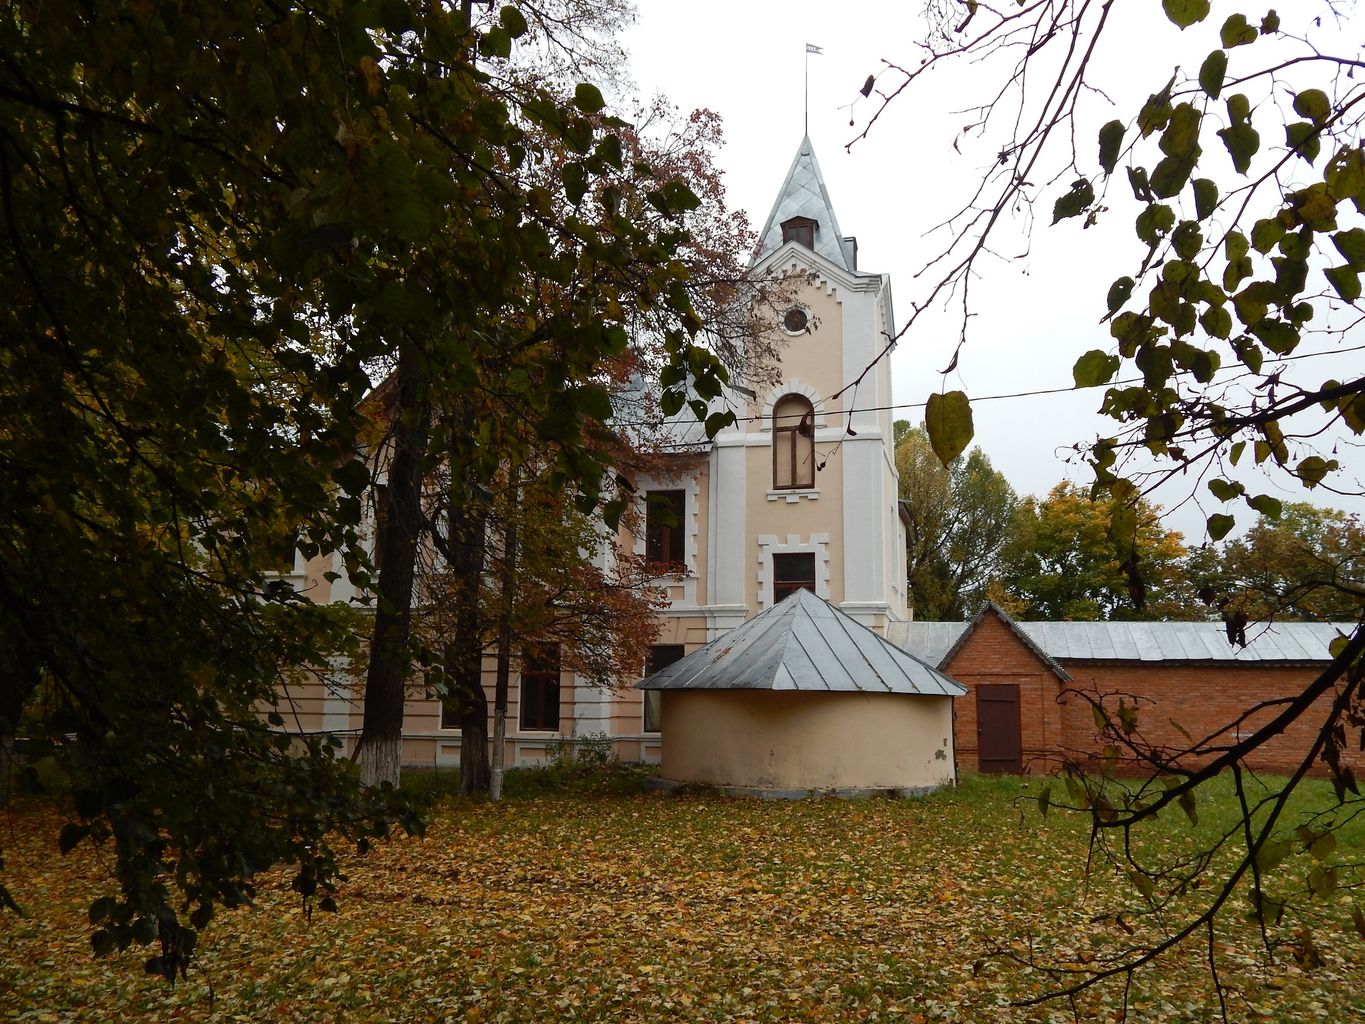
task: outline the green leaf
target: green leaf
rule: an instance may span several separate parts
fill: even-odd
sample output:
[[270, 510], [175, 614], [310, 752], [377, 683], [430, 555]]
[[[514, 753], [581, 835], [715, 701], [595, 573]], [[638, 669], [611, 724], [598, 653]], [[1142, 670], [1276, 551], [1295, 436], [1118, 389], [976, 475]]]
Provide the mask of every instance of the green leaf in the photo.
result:
[[1145, 168], [1139, 167], [1129, 167], [1126, 172], [1135, 199], [1139, 201], [1150, 202], [1152, 197], [1147, 175]]
[[1129, 877], [1137, 891], [1145, 898], [1149, 900], [1153, 897], [1155, 890], [1153, 883], [1150, 878], [1139, 870], [1133, 869], [1128, 872]]
[[1361, 297], [1362, 290], [1358, 272], [1349, 266], [1325, 268], [1324, 274], [1342, 299], [1347, 302], [1354, 302]]
[[[1175, 107], [1159, 142], [1159, 147], [1166, 156], [1197, 159], [1199, 131], [1202, 119], [1201, 114], [1191, 103], [1185, 102]], [[1153, 176], [1153, 183], [1158, 175], [1154, 171]]]
[[1325, 92], [1317, 88], [1313, 88], [1297, 93], [1293, 102], [1293, 107], [1296, 113], [1320, 125], [1328, 119], [1331, 109], [1331, 104]]
[[1054, 206], [1052, 224], [1056, 224], [1060, 220], [1077, 216], [1086, 210], [1094, 201], [1094, 189], [1087, 179], [1078, 179], [1072, 186], [1068, 193], [1058, 198]]
[[519, 9], [513, 6], [505, 6], [499, 12], [499, 22], [512, 38], [519, 38], [527, 33], [529, 26], [526, 19]]
[[945, 467], [964, 451], [974, 436], [974, 425], [969, 400], [963, 391], [930, 394], [925, 407], [925, 424], [933, 450]]
[[1207, 483], [1208, 490], [1221, 501], [1230, 501], [1244, 493], [1245, 488], [1241, 483], [1229, 481], [1218, 478], [1211, 478]]
[[1073, 377], [1077, 388], [1095, 387], [1108, 383], [1117, 372], [1120, 366], [1120, 359], [1101, 350], [1091, 350], [1079, 357], [1073, 368]]
[[1311, 489], [1316, 486], [1326, 477], [1328, 473], [1340, 468], [1336, 459], [1326, 460], [1319, 456], [1313, 455], [1300, 460], [1294, 470], [1295, 475], [1304, 482], [1307, 487]]
[[1125, 130], [1123, 122], [1116, 120], [1110, 120], [1099, 131], [1099, 161], [1106, 175], [1112, 174], [1122, 147]]
[[68, 822], [62, 826], [59, 835], [58, 847], [60, 852], [64, 855], [68, 853], [90, 833], [90, 826]]
[[1237, 465], [1245, 449], [1246, 441], [1239, 441], [1233, 444], [1229, 452], [1229, 458], [1230, 462], [1233, 466]]
[[1219, 199], [1219, 191], [1215, 182], [1206, 178], [1199, 178], [1192, 181], [1195, 200], [1197, 218], [1201, 221], [1208, 218], [1217, 207]]
[[1333, 196], [1339, 200], [1358, 199], [1365, 195], [1365, 150], [1359, 146], [1349, 149], [1344, 149], [1332, 157], [1325, 170], [1324, 180]]
[[1163, 8], [1169, 20], [1183, 30], [1207, 17], [1210, 10], [1210, 0], [1163, 0]]
[[560, 174], [564, 187], [566, 197], [573, 206], [579, 205], [587, 190], [587, 175], [584, 167], [581, 162], [574, 161], [565, 164], [561, 170]]
[[708, 438], [714, 438], [719, 431], [736, 422], [736, 418], [734, 412], [730, 410], [712, 413], [705, 419], [705, 431]]
[[[1203, 234], [1196, 221], [1182, 221], [1172, 234], [1172, 246], [1178, 256], [1184, 261], [1190, 261], [1202, 250], [1203, 242]], [[1197, 269], [1190, 264], [1192, 273], [1187, 276], [1197, 279]]]
[[1221, 513], [1217, 513], [1207, 518], [1207, 527], [1209, 535], [1215, 541], [1220, 540], [1228, 534], [1235, 524], [1235, 520], [1233, 516]]
[[509, 59], [511, 52], [512, 38], [506, 29], [499, 25], [491, 27], [482, 37], [479, 44], [479, 52], [485, 56], [502, 59]]
[[91, 934], [91, 944], [94, 955], [98, 957], [108, 956], [116, 951], [118, 945], [113, 935], [108, 929], [99, 929]]
[[1135, 223], [1135, 231], [1140, 240], [1153, 247], [1157, 245], [1163, 236], [1175, 226], [1175, 211], [1167, 204], [1153, 203], [1146, 207], [1138, 216]]
[[1246, 174], [1250, 166], [1251, 159], [1259, 149], [1259, 133], [1246, 122], [1218, 131], [1218, 135], [1222, 140], [1232, 160], [1235, 170], [1239, 173]]
[[1178, 796], [1178, 803], [1192, 825], [1198, 826], [1198, 817], [1195, 793], [1192, 789], [1187, 789]]
[[1220, 34], [1222, 45], [1226, 48], [1249, 44], [1256, 40], [1258, 33], [1256, 28], [1248, 24], [1245, 15], [1236, 13], [1227, 18], [1221, 29]]
[[1247, 505], [1264, 516], [1272, 520], [1280, 520], [1282, 513], [1282, 504], [1280, 500], [1272, 496], [1264, 494], [1260, 494], [1246, 498]]
[[1198, 77], [1199, 84], [1205, 93], [1212, 99], [1218, 100], [1225, 77], [1228, 60], [1226, 50], [1219, 49], [1211, 52], [1205, 59], [1201, 66]]
[[1276, 11], [1271, 8], [1261, 21], [1260, 30], [1262, 35], [1274, 33], [1279, 31], [1280, 19]]
[[1307, 877], [1308, 886], [1315, 895], [1324, 899], [1332, 895], [1338, 887], [1338, 874], [1336, 868], [1323, 865], [1319, 865], [1311, 869]]
[[1262, 254], [1268, 254], [1280, 241], [1286, 233], [1286, 228], [1278, 218], [1268, 218], [1259, 220], [1254, 224], [1251, 235], [1251, 245]]
[[1199, 321], [1201, 326], [1207, 334], [1213, 337], [1226, 340], [1230, 334], [1233, 324], [1231, 314], [1224, 308], [1217, 306], [1209, 306], [1200, 316]]
[[1049, 811], [1051, 800], [1051, 786], [1049, 785], [1044, 787], [1038, 798], [1038, 803], [1041, 816], [1047, 817]]
[[1183, 190], [1196, 163], [1196, 156], [1172, 155], [1162, 159], [1152, 171], [1150, 182], [1153, 193], [1160, 198], [1170, 198], [1176, 196]]
[[599, 112], [605, 108], [605, 101], [600, 91], [596, 86], [586, 82], [577, 84], [574, 94], [573, 102], [576, 107], [585, 113], [591, 114]]
[[1130, 277], [1124, 277], [1115, 281], [1108, 291], [1106, 303], [1108, 312], [1112, 314], [1118, 311], [1129, 299], [1135, 285], [1134, 280]]
[[1365, 229], [1357, 227], [1336, 232], [1332, 236], [1332, 242], [1352, 270], [1359, 271], [1365, 270]]
[[333, 468], [331, 475], [334, 482], [338, 484], [346, 493], [353, 495], [360, 495], [371, 483], [371, 472], [362, 459], [352, 459]]
[[660, 409], [663, 415], [667, 417], [675, 415], [681, 410], [685, 400], [684, 392], [675, 389], [665, 390], [660, 400]]
[[1279, 839], [1266, 842], [1257, 850], [1255, 861], [1260, 872], [1264, 873], [1272, 870], [1282, 862], [1292, 851], [1292, 841], [1288, 839]]
[[1326, 831], [1316, 837], [1307, 845], [1307, 851], [1316, 861], [1321, 861], [1336, 851], [1338, 844], [1335, 834], [1331, 831]]
[[1311, 165], [1319, 154], [1321, 147], [1320, 130], [1309, 122], [1295, 122], [1286, 125], [1286, 145], [1291, 149], [1297, 152], [1305, 161]]
[[1171, 115], [1171, 93], [1177, 79], [1174, 74], [1161, 91], [1150, 96], [1139, 112], [1137, 123], [1143, 137], [1146, 138], [1159, 128], [1164, 128]]

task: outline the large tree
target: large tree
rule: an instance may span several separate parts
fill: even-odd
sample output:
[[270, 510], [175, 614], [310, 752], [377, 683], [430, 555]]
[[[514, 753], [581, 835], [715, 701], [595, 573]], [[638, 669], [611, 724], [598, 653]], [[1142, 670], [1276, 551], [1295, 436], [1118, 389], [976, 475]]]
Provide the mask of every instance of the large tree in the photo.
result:
[[[1085, 247], [1079, 229], [1121, 216], [1137, 236], [1106, 293], [1090, 299], [1111, 337], [1075, 360], [1076, 387], [1104, 387], [1102, 410], [1116, 422], [1112, 434], [1084, 446], [1095, 474], [1094, 492], [1111, 503], [1109, 536], [1135, 595], [1144, 585], [1139, 496], [1159, 484], [1198, 481], [1221, 507], [1208, 510], [1207, 529], [1214, 541], [1230, 534], [1243, 507], [1274, 518], [1281, 507], [1261, 478], [1268, 474], [1287, 487], [1356, 489], [1332, 448], [1365, 432], [1365, 380], [1349, 362], [1337, 377], [1321, 373], [1304, 355], [1335, 350], [1359, 316], [1365, 267], [1365, 150], [1359, 133], [1365, 62], [1347, 47], [1338, 4], [1309, 2], [1279, 13], [1224, 4], [1216, 19], [1207, 0], [1150, 0], [1147, 17], [1114, 30], [1136, 7], [1107, 0], [1038, 0], [996, 7], [976, 0], [930, 0], [930, 33], [913, 63], [888, 63], [864, 90], [882, 100], [867, 124], [887, 124], [896, 97], [916, 94], [946, 63], [971, 62], [981, 97], [957, 99], [968, 113], [957, 151], [979, 142], [984, 172], [964, 207], [947, 219], [946, 246], [931, 261], [901, 334], [951, 296], [961, 313], [961, 345], [954, 367], [969, 359], [972, 299], [983, 297], [1004, 227], [1037, 208]], [[1312, 845], [1322, 820], [1296, 836], [1285, 808], [1295, 782], [1312, 768], [1326, 769], [1338, 786], [1340, 821], [1360, 811], [1355, 781], [1341, 755], [1365, 724], [1362, 684], [1365, 628], [1358, 626], [1332, 648], [1333, 663], [1299, 693], [1286, 696], [1266, 728], [1230, 731], [1181, 751], [1144, 749], [1131, 713], [1101, 718], [1116, 750], [1165, 766], [1169, 782], [1125, 787], [1092, 776], [1075, 776], [1077, 802], [1091, 813], [1096, 847], [1141, 880], [1140, 890], [1155, 912], [1180, 909], [1157, 947], [1129, 949], [1064, 981], [1065, 992], [1134, 970], [1181, 942], [1204, 937], [1215, 961], [1215, 921], [1245, 891], [1274, 944], [1284, 902], [1269, 895], [1268, 873], [1294, 843]], [[1244, 822], [1197, 858], [1156, 872], [1133, 852], [1132, 831], [1170, 804], [1191, 808], [1199, 785], [1225, 770], [1235, 774]], [[1300, 718], [1313, 721], [1318, 737], [1287, 784], [1254, 798], [1243, 785], [1242, 757]], [[1168, 67], [1167, 52], [1194, 47], [1193, 59], [1155, 77], [1146, 100], [1111, 109], [1100, 71], [1139, 40]], [[970, 402], [961, 390], [930, 396], [925, 419], [935, 450], [947, 461], [971, 443]], [[1217, 850], [1240, 842], [1240, 856], [1195, 899], [1181, 902]]]
[[898, 420], [895, 453], [901, 501], [908, 514], [907, 539], [907, 572], [910, 601], [916, 617], [928, 619], [962, 618], [971, 614], [986, 596], [987, 589], [999, 571], [999, 557], [1013, 523], [1018, 499], [1011, 486], [978, 446], [945, 467], [933, 451], [925, 431]]
[[[369, 473], [364, 398], [375, 378], [396, 368], [397, 415], [387, 442], [423, 471], [433, 450], [487, 462], [488, 421], [459, 417], [456, 400], [488, 365], [523, 352], [538, 372], [507, 382], [500, 408], [558, 444], [555, 477], [586, 505], [599, 497], [603, 462], [575, 442], [583, 418], [605, 418], [610, 408], [593, 368], [627, 344], [624, 309], [644, 307], [658, 316], [665, 357], [714, 389], [719, 363], [690, 340], [697, 326], [674, 254], [686, 235], [679, 218], [697, 200], [680, 181], [657, 182], [644, 191], [652, 216], [628, 216], [602, 201], [576, 212], [598, 183], [628, 170], [619, 130], [591, 85], [564, 96], [520, 82], [515, 94], [471, 53], [501, 59], [527, 25], [512, 7], [474, 34], [459, 12], [439, 3], [155, 5], [102, 0], [82, 5], [14, 4], [0, 18], [0, 260], [5, 288], [0, 355], [0, 639], [8, 668], [0, 734], [51, 738], [75, 792], [61, 846], [112, 838], [117, 891], [90, 908], [97, 950], [158, 941], [151, 970], [182, 970], [214, 908], [249, 902], [257, 873], [278, 863], [296, 864], [295, 888], [307, 898], [332, 888], [335, 843], [381, 836], [395, 817], [419, 827], [389, 790], [362, 793], [321, 737], [285, 737], [280, 716], [258, 717], [293, 673], [346, 655], [352, 625], [338, 609], [314, 607], [274, 576], [278, 548], [296, 536], [305, 554], [338, 552], [363, 585], [368, 575], [356, 532]], [[525, 176], [552, 144], [563, 171], [553, 187]], [[399, 626], [379, 630], [399, 677], [407, 655]], [[379, 616], [402, 619], [404, 594], [381, 582]], [[536, 289], [569, 286], [576, 300], [545, 313]], [[376, 738], [377, 765], [396, 763]]]
[[1062, 482], [1041, 499], [1027, 497], [1018, 505], [1001, 558], [999, 584], [1021, 619], [1106, 621], [1130, 619], [1189, 618], [1198, 611], [1184, 571], [1186, 551], [1180, 534], [1163, 527], [1160, 507], [1140, 499], [1136, 507], [1139, 518], [1137, 547], [1145, 568], [1144, 599], [1136, 600], [1110, 535], [1111, 500], [1096, 500], [1072, 483]]
[[1189, 571], [1191, 582], [1206, 602], [1240, 621], [1307, 620], [1348, 622], [1359, 619], [1365, 600], [1365, 531], [1357, 516], [1300, 502], [1285, 503], [1278, 518], [1261, 516], [1243, 535], [1192, 553]]

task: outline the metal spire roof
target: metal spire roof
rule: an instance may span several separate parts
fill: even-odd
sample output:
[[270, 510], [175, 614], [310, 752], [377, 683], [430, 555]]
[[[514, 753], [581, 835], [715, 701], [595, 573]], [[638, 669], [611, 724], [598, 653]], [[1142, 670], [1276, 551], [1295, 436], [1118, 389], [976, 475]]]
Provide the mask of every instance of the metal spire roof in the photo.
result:
[[760, 235], [760, 253], [766, 255], [783, 245], [781, 225], [792, 218], [800, 216], [815, 221], [814, 250], [846, 271], [855, 270], [843, 248], [843, 240], [827, 189], [808, 135], [803, 138], [786, 178]]
[[821, 598], [805, 590], [800, 590], [696, 651], [638, 683], [644, 690], [687, 689], [754, 689], [918, 694], [930, 696], [957, 696], [967, 692], [963, 686], [904, 650], [900, 649]]

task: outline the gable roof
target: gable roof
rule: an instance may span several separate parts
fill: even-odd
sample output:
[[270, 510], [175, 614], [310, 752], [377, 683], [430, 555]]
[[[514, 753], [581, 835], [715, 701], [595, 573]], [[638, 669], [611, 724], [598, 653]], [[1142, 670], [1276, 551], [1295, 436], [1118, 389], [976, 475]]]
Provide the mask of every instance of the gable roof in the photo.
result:
[[1328, 645], [1341, 631], [1348, 634], [1356, 628], [1354, 623], [1282, 622], [1248, 626], [1246, 648], [1230, 646], [1222, 622], [1016, 622], [1001, 609], [988, 603], [972, 621], [922, 621], [894, 624], [891, 639], [919, 657], [941, 668], [950, 662], [986, 611], [993, 608], [1035, 652], [1062, 671], [1059, 661], [1113, 661], [1161, 662], [1165, 661], [1319, 663], [1330, 660]]
[[846, 271], [854, 271], [854, 266], [847, 252], [821, 171], [808, 135], [802, 140], [782, 187], [760, 234], [760, 255], [766, 255], [781, 247], [783, 243], [781, 224], [795, 217], [804, 217], [817, 222], [813, 250]]
[[938, 662], [940, 668], [950, 663], [986, 615], [992, 613], [1048, 668], [1063, 682], [1068, 682], [1072, 679], [1069, 674], [1000, 606], [992, 601], [987, 601]]
[[805, 590], [800, 590], [687, 656], [639, 682], [639, 688], [648, 690], [699, 689], [747, 689], [895, 693], [954, 697], [967, 692], [964, 687], [911, 654], [894, 645], [821, 598]]

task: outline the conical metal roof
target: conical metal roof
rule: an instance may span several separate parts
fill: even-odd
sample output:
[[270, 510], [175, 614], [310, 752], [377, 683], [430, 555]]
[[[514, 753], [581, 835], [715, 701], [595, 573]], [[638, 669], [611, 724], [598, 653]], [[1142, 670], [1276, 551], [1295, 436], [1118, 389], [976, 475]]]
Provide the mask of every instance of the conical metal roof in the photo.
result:
[[765, 255], [782, 246], [782, 224], [794, 217], [804, 217], [816, 222], [814, 237], [814, 250], [846, 271], [854, 270], [844, 250], [842, 237], [820, 168], [807, 134], [802, 140], [787, 176], [761, 233], [760, 254]]
[[750, 689], [896, 693], [954, 697], [966, 693], [966, 688], [926, 663], [889, 642], [821, 598], [805, 590], [800, 590], [696, 651], [639, 682], [640, 689]]

